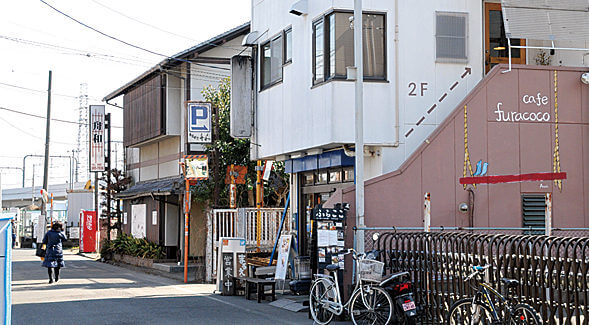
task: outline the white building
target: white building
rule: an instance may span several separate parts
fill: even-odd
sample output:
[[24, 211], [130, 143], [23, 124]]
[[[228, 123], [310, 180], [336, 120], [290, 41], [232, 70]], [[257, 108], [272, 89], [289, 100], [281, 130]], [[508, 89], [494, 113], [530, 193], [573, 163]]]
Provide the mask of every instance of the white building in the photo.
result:
[[[353, 31], [351, 27], [353, 0], [318, 1], [314, 0], [252, 0], [251, 34], [245, 42], [254, 43], [256, 84], [253, 127], [254, 158], [285, 161], [287, 171], [291, 173], [291, 212], [299, 214], [301, 229], [309, 220], [310, 209], [318, 203], [324, 202], [336, 189], [349, 186], [353, 179], [354, 158], [345, 154], [354, 144], [354, 83], [346, 80], [346, 66], [353, 66]], [[396, 170], [435, 129], [496, 64], [509, 62], [500, 1], [462, 0], [416, 0], [412, 1], [364, 0], [363, 4], [364, 96], [365, 179], [371, 178]], [[589, 57], [579, 52], [544, 50], [553, 65], [589, 66]], [[537, 64], [538, 49], [512, 49], [512, 64]], [[589, 48], [588, 41], [555, 41], [554, 47]], [[551, 42], [511, 38], [511, 45], [551, 45]]]

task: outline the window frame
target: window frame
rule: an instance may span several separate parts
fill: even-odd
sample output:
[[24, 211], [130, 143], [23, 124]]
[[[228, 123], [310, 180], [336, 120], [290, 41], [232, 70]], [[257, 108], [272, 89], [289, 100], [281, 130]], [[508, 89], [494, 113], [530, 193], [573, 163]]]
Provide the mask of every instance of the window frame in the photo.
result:
[[[438, 63], [465, 63], [469, 62], [469, 52], [468, 48], [469, 44], [469, 12], [443, 11], [435, 11], [434, 16], [434, 20], [435, 32], [434, 36], [435, 62]], [[437, 20], [440, 15], [449, 16], [459, 17], [463, 17], [465, 22], [464, 36], [464, 40], [465, 58], [460, 58], [438, 57], [438, 47], [437, 43], [439, 35], [438, 36]], [[448, 37], [446, 34], [440, 37]]]
[[[331, 76], [328, 63], [330, 58], [328, 49], [330, 33], [327, 22], [327, 17], [338, 13], [353, 14], [354, 10], [344, 9], [330, 9], [314, 19], [311, 24], [312, 32], [312, 49], [311, 53], [312, 59], [312, 88], [331, 81], [333, 80], [348, 81], [347, 76], [338, 75], [334, 72], [333, 76]], [[364, 76], [364, 81], [377, 82], [388, 82], [388, 39], [387, 12], [381, 11], [362, 11], [362, 15], [379, 15], [383, 17], [384, 34], [383, 37], [383, 48], [384, 76], [382, 77]], [[315, 51], [316, 38], [315, 33], [315, 26], [320, 20], [323, 24], [323, 78], [320, 80], [315, 77], [316, 68]]]
[[[281, 63], [279, 67], [280, 71], [280, 78], [276, 79], [277, 80], [272, 81], [272, 43], [280, 38], [283, 44], [282, 44], [284, 49], [284, 40], [282, 30], [281, 32], [267, 39], [267, 40], [260, 44], [260, 91], [267, 89], [283, 81], [283, 73], [282, 69], [283, 65], [282, 63], [283, 59], [280, 60]], [[270, 80], [268, 84], [264, 84], [264, 75], [265, 71], [264, 64], [264, 48], [268, 45], [270, 45], [270, 54], [271, 52], [270, 61]], [[279, 52], [283, 55], [283, 49]]]
[[[292, 25], [286, 28], [282, 31], [283, 37], [283, 60], [282, 65], [284, 66], [289, 64], [292, 63]], [[290, 44], [291, 52], [291, 56], [289, 59], [287, 56], [287, 45], [288, 45], [286, 36], [289, 32], [290, 36], [291, 42]]]

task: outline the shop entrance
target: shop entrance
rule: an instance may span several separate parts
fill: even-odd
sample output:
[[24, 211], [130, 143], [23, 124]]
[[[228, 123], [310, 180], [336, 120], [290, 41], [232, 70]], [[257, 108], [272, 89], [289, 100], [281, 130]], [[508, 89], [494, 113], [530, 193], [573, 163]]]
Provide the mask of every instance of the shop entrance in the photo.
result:
[[[501, 3], [485, 3], [485, 72], [487, 73], [497, 64], [509, 62], [508, 42], [505, 32], [501, 8]], [[526, 62], [525, 49], [512, 49], [511, 51], [513, 64], [525, 64]], [[525, 46], [527, 42], [523, 39], [511, 39], [511, 45], [520, 46]]]

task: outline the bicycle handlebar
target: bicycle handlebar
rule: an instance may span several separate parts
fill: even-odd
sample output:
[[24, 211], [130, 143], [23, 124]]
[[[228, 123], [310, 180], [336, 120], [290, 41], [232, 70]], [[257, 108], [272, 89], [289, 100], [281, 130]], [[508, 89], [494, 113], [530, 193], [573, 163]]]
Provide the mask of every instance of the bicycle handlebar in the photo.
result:
[[466, 282], [470, 280], [475, 276], [478, 274], [479, 274], [488, 269], [491, 265], [487, 265], [483, 266], [473, 266], [473, 272], [463, 280]]

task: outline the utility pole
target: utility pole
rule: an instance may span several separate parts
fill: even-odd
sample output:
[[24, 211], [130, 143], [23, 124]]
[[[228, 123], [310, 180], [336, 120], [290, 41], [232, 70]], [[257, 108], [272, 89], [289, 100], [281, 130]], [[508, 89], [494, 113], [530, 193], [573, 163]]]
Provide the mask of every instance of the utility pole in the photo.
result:
[[[49, 70], [48, 81], [48, 90], [47, 105], [46, 128], [45, 155], [44, 160], [44, 165], [43, 188], [46, 192], [48, 188], [49, 164], [50, 132], [51, 110], [51, 96], [52, 76], [52, 72], [53, 71]], [[42, 204], [41, 215], [43, 219], [43, 227], [46, 223], [46, 202], [42, 199]], [[38, 243], [43, 238], [37, 238]], [[45, 234], [45, 229], [43, 229], [42, 233]]]
[[[362, 229], [365, 225], [364, 218], [364, 148], [363, 125], [363, 59], [362, 38], [363, 30], [362, 7], [362, 0], [354, 0], [354, 53], [356, 73], [355, 86], [355, 180], [356, 226]], [[356, 251], [364, 253], [364, 230], [359, 229], [356, 243]]]

